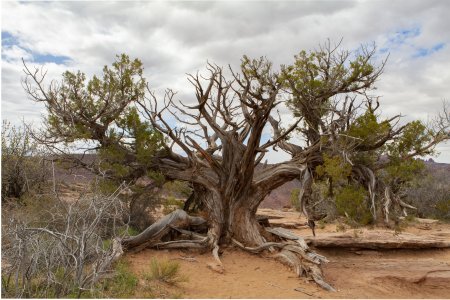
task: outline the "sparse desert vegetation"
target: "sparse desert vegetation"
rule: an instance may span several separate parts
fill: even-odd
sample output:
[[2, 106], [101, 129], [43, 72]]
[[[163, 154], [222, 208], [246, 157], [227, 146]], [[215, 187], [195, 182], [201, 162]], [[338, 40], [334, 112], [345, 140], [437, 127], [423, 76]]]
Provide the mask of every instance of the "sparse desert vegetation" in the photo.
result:
[[[374, 282], [405, 281], [412, 285], [427, 282], [429, 273], [447, 274], [450, 270], [445, 261], [450, 247], [448, 224], [419, 217], [449, 220], [449, 188], [445, 181], [446, 171], [420, 159], [434, 153], [435, 146], [449, 140], [450, 118], [448, 103], [444, 102], [442, 110], [428, 125], [418, 120], [401, 123], [401, 114], [388, 118], [381, 115], [379, 98], [371, 95], [387, 61], [376, 62], [376, 46], [362, 45], [357, 51], [348, 51], [327, 41], [314, 50], [299, 52], [291, 63], [277, 68], [265, 57], [254, 59], [244, 55], [239, 68], [227, 70], [209, 62], [203, 75], [187, 75], [194, 89], [195, 105], [175, 101], [176, 93], [168, 88], [162, 97], [150, 88], [144, 75], [143, 61], [121, 54], [99, 74], [89, 78], [82, 72], [65, 71], [58, 82], [46, 83], [44, 71], [23, 61], [23, 88], [30, 99], [46, 106], [46, 114], [39, 129], [12, 127], [4, 121], [2, 131], [2, 296], [18, 298], [135, 298], [176, 298], [185, 296], [211, 296], [210, 292], [200, 295], [191, 290], [192, 269], [187, 276], [182, 268], [195, 263], [198, 275], [231, 280], [252, 275], [259, 267], [239, 271], [226, 265], [245, 255], [245, 260], [277, 259], [266, 264], [282, 271], [271, 271], [265, 285], [285, 291], [271, 276], [286, 276], [282, 263], [289, 268], [296, 279], [303, 278], [315, 285], [292, 288], [282, 296], [301, 295], [328, 297], [353, 295], [347, 291], [341, 294], [339, 272], [351, 259], [345, 251], [361, 256], [368, 249], [390, 254], [395, 249], [426, 249], [437, 260], [428, 268], [420, 264], [421, 277], [405, 279], [404, 274], [391, 278], [380, 272], [359, 284], [368, 285]], [[294, 180], [296, 187], [284, 200], [285, 212], [260, 209], [264, 202], [269, 202], [271, 193]], [[280, 149], [290, 156], [287, 161], [275, 163], [262, 162], [270, 149]], [[274, 109], [283, 103], [290, 112], [294, 121], [287, 125]], [[439, 274], [433, 296], [445, 295], [442, 282], [449, 278]], [[375, 290], [361, 296], [388, 296], [390, 291]], [[334, 271], [328, 276], [330, 259], [321, 253], [329, 253]], [[273, 136], [263, 140], [263, 133], [269, 128]], [[222, 296], [237, 296], [230, 288]], [[373, 266], [363, 265], [360, 272], [369, 271]], [[398, 261], [388, 267], [394, 270], [401, 257], [394, 255]], [[84, 173], [82, 182], [76, 179], [81, 169]], [[382, 261], [381, 256], [370, 253], [369, 257]], [[434, 234], [424, 234], [419, 230], [432, 230]], [[293, 134], [303, 143], [292, 141]]]

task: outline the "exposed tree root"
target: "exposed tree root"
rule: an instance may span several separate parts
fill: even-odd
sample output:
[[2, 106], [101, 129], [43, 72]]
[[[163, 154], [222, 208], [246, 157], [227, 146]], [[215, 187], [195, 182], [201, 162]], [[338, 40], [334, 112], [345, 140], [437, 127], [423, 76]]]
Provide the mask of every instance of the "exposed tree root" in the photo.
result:
[[[208, 267], [216, 272], [223, 273], [225, 270], [219, 256], [219, 239], [213, 227], [209, 229], [207, 234], [205, 235], [187, 229], [206, 224], [206, 221], [202, 218], [189, 216], [184, 210], [176, 210], [153, 224], [140, 234], [136, 236], [123, 240], [121, 244], [126, 251], [136, 251], [147, 247], [151, 248], [162, 249], [190, 248], [201, 249], [211, 249], [214, 262], [207, 264]], [[329, 261], [326, 258], [316, 253], [310, 249], [304, 239], [283, 228], [279, 227], [274, 228], [266, 227], [266, 231], [275, 236], [278, 242], [265, 242], [253, 247], [247, 247], [239, 241], [233, 238], [231, 240], [233, 244], [242, 249], [254, 254], [258, 254], [264, 251], [268, 251], [273, 254], [273, 257], [290, 266], [298, 276], [305, 276], [330, 292], [336, 290], [324, 281], [320, 265]], [[121, 254], [121, 248], [115, 252]]]
[[276, 248], [281, 249], [287, 245], [286, 243], [271, 242], [265, 243], [259, 246], [255, 247], [246, 247], [241, 243], [238, 241], [234, 239], [232, 239], [233, 243], [240, 248], [246, 251], [256, 254], [258, 254], [266, 250], [270, 250], [272, 252], [274, 251], [270, 248]]
[[276, 227], [278, 228], [266, 228], [266, 231], [290, 241], [286, 243], [286, 245], [281, 252], [275, 255], [276, 258], [292, 267], [298, 276], [302, 276], [304, 272], [306, 276], [314, 281], [323, 288], [329, 291], [336, 291], [332, 286], [325, 282], [320, 265], [329, 261], [326, 258], [316, 253], [310, 249], [304, 239], [285, 229]]
[[[129, 251], [139, 251], [145, 248], [170, 249], [191, 248], [201, 249], [212, 248], [212, 253], [215, 263], [208, 264], [208, 267], [220, 273], [224, 272], [223, 265], [219, 257], [219, 251], [218, 240], [211, 231], [205, 236], [190, 230], [184, 228], [199, 226], [207, 223], [203, 218], [189, 216], [184, 210], [176, 210], [157, 221], [140, 234], [122, 241], [122, 246]], [[176, 232], [186, 239], [163, 241], [169, 236], [171, 232]]]
[[[188, 215], [185, 211], [179, 209], [165, 216], [154, 223], [141, 233], [139, 235], [125, 239], [122, 242], [123, 247], [128, 250], [142, 245], [153, 247], [160, 242], [162, 238], [168, 234], [174, 227], [182, 229], [191, 226], [196, 226], [201, 225], [207, 223], [204, 219], [200, 217], [193, 217]], [[188, 242], [192, 242], [189, 239]]]
[[[275, 253], [273, 257], [290, 266], [299, 277], [304, 275], [314, 281], [323, 288], [329, 291], [336, 291], [333, 287], [324, 281], [322, 272], [319, 266], [323, 263], [329, 262], [326, 258], [310, 250], [307, 244], [302, 238], [283, 228], [276, 227], [278, 228], [266, 228], [267, 231], [284, 240], [283, 242], [268, 242], [256, 247], [246, 247], [241, 243], [234, 239], [232, 240], [235, 245], [244, 250], [256, 254], [260, 253], [268, 249], [271, 253]], [[274, 249], [282, 250], [278, 252]]]
[[206, 248], [206, 246], [205, 241], [192, 241], [180, 240], [176, 240], [174, 241], [170, 241], [161, 243], [157, 243], [152, 246], [153, 247], [159, 249], [170, 249], [191, 248]]
[[222, 273], [225, 271], [225, 270], [221, 261], [219, 257], [219, 247], [217, 241], [215, 241], [212, 253], [214, 258], [216, 262], [215, 264], [211, 263], [208, 264], [208, 267], [217, 272]]

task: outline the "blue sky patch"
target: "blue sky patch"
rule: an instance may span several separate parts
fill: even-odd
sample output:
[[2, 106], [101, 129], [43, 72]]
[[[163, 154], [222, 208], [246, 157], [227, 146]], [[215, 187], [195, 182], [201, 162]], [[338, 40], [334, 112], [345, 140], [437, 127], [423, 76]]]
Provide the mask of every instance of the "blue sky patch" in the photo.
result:
[[[32, 61], [40, 64], [47, 63], [64, 64], [70, 61], [70, 57], [57, 55], [48, 54], [44, 54], [36, 52], [26, 47], [21, 46], [18, 38], [14, 35], [7, 31], [2, 31], [1, 34], [2, 45], [2, 49], [6, 49], [10, 48], [14, 46], [18, 47], [29, 53], [32, 57]], [[2, 59], [7, 60], [7, 58], [3, 54], [2, 50]]]
[[388, 47], [384, 47], [382, 48], [378, 51], [382, 54], [386, 54], [385, 53], [389, 52], [389, 48]]
[[1, 34], [2, 47], [17, 45], [18, 45], [18, 41], [17, 38], [10, 33], [6, 31], [2, 31]]
[[381, 54], [385, 54], [397, 50], [406, 49], [413, 52], [411, 58], [415, 58], [426, 57], [431, 55], [439, 51], [445, 47], [445, 43], [441, 42], [434, 45], [430, 47], [421, 47], [414, 42], [414, 38], [420, 36], [422, 32], [420, 26], [412, 26], [414, 27], [400, 29], [394, 32], [389, 34], [386, 43], [377, 51]]
[[403, 28], [395, 31], [388, 34], [386, 43], [377, 51], [381, 54], [385, 54], [401, 46], [406, 45], [413, 46], [410, 41], [421, 34], [421, 28], [419, 25], [409, 28]]
[[390, 44], [397, 45], [401, 45], [405, 43], [409, 39], [415, 38], [421, 34], [421, 28], [418, 26], [414, 27], [405, 29], [401, 29], [397, 31], [393, 35], [389, 37], [388, 42]]
[[434, 52], [438, 51], [444, 48], [445, 44], [446, 43], [441, 43], [437, 44], [431, 48]]
[[33, 61], [33, 62], [42, 63], [47, 63], [64, 64], [70, 60], [70, 57], [64, 56], [60, 56], [48, 54], [44, 54], [34, 53], [32, 51]]
[[429, 48], [418, 48], [416, 52], [414, 53], [413, 57], [416, 58], [421, 57], [425, 57], [433, 54], [439, 51], [445, 47], [445, 43], [439, 43]]

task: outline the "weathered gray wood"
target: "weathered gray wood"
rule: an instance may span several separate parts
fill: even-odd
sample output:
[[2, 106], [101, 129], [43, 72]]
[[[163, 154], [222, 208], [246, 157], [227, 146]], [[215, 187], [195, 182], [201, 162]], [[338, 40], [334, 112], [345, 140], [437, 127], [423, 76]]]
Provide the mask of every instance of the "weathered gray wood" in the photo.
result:
[[178, 209], [173, 212], [165, 216], [154, 223], [141, 233], [139, 235], [131, 237], [122, 241], [122, 245], [127, 249], [133, 248], [152, 240], [159, 241], [164, 235], [168, 234], [173, 227], [181, 228], [185, 228], [191, 225], [200, 225], [206, 222], [203, 218], [199, 217], [194, 217], [190, 216], [183, 210]]
[[278, 227], [267, 227], [266, 230], [267, 231], [271, 233], [286, 239], [291, 240], [297, 240], [301, 239], [301, 238], [290, 231], [284, 228]]
[[419, 236], [407, 234], [402, 234], [394, 236], [374, 234], [368, 234], [363, 237], [356, 237], [349, 235], [337, 235], [331, 236], [329, 235], [312, 238], [305, 238], [305, 241], [311, 246], [319, 248], [350, 248], [373, 249], [375, 250], [380, 249], [416, 249], [439, 248], [450, 248], [450, 237], [430, 236]]

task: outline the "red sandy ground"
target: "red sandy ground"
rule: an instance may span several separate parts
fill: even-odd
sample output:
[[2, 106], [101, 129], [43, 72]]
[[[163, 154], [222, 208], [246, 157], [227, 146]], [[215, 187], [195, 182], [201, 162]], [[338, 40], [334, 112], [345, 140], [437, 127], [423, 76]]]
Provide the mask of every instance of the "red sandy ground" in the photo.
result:
[[[207, 268], [207, 263], [213, 262], [211, 254], [192, 251], [180, 251], [176, 250], [166, 251], [147, 250], [134, 254], [130, 254], [125, 257], [130, 263], [132, 271], [139, 276], [149, 271], [151, 258], [177, 260], [180, 264], [180, 272], [189, 278], [188, 282], [179, 284], [176, 290], [185, 298], [450, 298], [450, 249], [418, 250], [392, 250], [386, 251], [335, 249], [317, 249], [319, 253], [324, 255], [331, 261], [323, 267], [326, 280], [334, 286], [338, 292], [326, 292], [313, 283], [297, 277], [289, 268], [271, 258], [254, 255], [232, 248], [225, 248], [221, 257], [225, 270], [224, 274], [217, 273]], [[414, 224], [403, 230], [407, 233], [419, 235], [426, 235], [433, 232], [450, 239], [450, 224]], [[376, 228], [376, 230], [364, 229], [347, 229], [347, 233], [360, 236], [367, 232], [379, 234], [381, 238], [395, 235], [392, 230]], [[296, 212], [271, 212], [286, 217], [276, 222], [304, 222]], [[317, 231], [318, 235], [336, 234], [336, 225], [331, 224]], [[306, 228], [291, 230], [302, 236], [311, 236], [311, 231]], [[187, 261], [186, 257], [195, 258], [195, 261]]]

